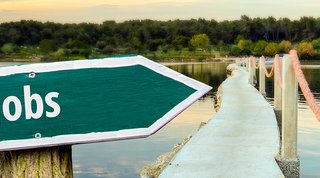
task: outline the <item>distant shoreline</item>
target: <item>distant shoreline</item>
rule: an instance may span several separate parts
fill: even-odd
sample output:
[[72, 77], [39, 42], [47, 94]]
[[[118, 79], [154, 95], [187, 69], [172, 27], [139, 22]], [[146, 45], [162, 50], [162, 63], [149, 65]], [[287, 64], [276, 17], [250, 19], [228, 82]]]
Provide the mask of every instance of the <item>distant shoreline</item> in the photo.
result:
[[[180, 58], [174, 57], [167, 57], [160, 59], [158, 57], [156, 58], [151, 57], [147, 55], [141, 55], [146, 57], [149, 59], [154, 61], [163, 63], [168, 62], [175, 62], [179, 63], [188, 62], [228, 62], [233, 61], [237, 59], [239, 59], [242, 57], [213, 57], [201, 59], [198, 59], [198, 57], [191, 57], [193, 56], [187, 57], [178, 57]], [[0, 58], [0, 62], [21, 62], [23, 63], [28, 62], [26, 63], [32, 62], [30, 63], [39, 62], [49, 62], [68, 61], [76, 60], [95, 59], [114, 57], [117, 57], [117, 55], [113, 56], [103, 56], [88, 58], [75, 59], [71, 58], [67, 59], [67, 58], [58, 59], [53, 59], [49, 58], [45, 60], [43, 60], [39, 58], [30, 59], [28, 58]]]
[[[198, 61], [194, 59], [185, 59], [177, 61], [178, 60], [158, 60], [154, 61], [157, 62], [163, 65], [168, 66], [180, 65], [195, 64], [208, 64], [212, 63], [223, 62], [230, 63], [235, 62], [236, 59], [240, 59], [244, 57], [229, 57], [227, 58], [223, 57], [221, 58], [214, 58], [209, 60], [199, 61]], [[58, 61], [38, 61], [26, 59], [21, 59], [11, 60], [2, 61], [0, 58], [0, 67], [6, 66], [19, 65], [30, 64], [34, 63], [49, 62], [60, 62]], [[301, 61], [302, 65], [301, 64], [302, 69], [320, 69], [320, 63], [319, 61], [315, 61], [303, 60]], [[266, 66], [267, 68], [271, 68], [271, 66]], [[62, 61], [67, 61], [65, 60], [59, 60]]]

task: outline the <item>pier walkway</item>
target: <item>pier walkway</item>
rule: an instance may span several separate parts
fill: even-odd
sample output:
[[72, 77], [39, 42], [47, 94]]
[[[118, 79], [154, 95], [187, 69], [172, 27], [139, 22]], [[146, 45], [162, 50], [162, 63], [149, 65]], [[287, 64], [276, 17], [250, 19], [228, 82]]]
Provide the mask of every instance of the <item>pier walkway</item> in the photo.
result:
[[276, 119], [273, 108], [258, 91], [253, 86], [248, 83], [249, 74], [244, 68], [233, 66], [236, 70], [233, 71], [232, 76], [225, 80], [219, 89], [222, 93], [220, 109], [211, 120], [196, 133], [191, 139], [177, 154], [170, 164], [161, 173], [160, 178], [214, 178], [218, 177], [225, 178], [246, 178], [250, 177], [259, 178], [271, 178], [283, 177], [282, 173], [275, 160], [275, 156], [279, 151], [279, 132]]

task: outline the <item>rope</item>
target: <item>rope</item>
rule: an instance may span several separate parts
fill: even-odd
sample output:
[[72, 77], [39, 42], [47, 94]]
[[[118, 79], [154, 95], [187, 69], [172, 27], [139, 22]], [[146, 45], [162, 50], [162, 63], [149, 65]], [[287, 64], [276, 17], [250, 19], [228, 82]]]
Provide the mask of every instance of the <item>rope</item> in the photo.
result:
[[263, 55], [260, 59], [262, 62], [263, 67], [264, 71], [265, 74], [267, 78], [269, 78], [273, 76], [274, 68], [274, 64], [273, 64], [270, 72], [268, 73], [267, 69], [266, 68], [265, 62], [265, 58]]
[[[313, 94], [312, 93], [306, 80], [302, 70], [301, 71], [301, 66], [296, 50], [291, 50], [290, 53], [290, 57], [292, 61], [293, 68], [298, 82], [302, 92], [309, 106], [315, 115], [318, 120], [319, 122], [320, 120], [320, 106], [317, 104]], [[277, 54], [274, 59], [274, 64], [273, 64], [270, 72], [267, 71], [265, 63], [265, 57], [263, 56], [259, 59], [262, 60], [262, 66], [264, 69], [264, 74], [265, 72], [266, 77], [270, 78], [275, 72], [277, 77], [275, 80], [282, 89], [281, 65], [279, 55]], [[256, 65], [256, 60], [253, 56], [248, 59], [245, 60], [252, 63], [250, 64], [253, 64], [255, 69], [258, 69], [259, 67], [260, 66]], [[275, 65], [276, 62], [279, 65]]]
[[259, 69], [259, 65], [256, 64], [256, 58], [254, 57], [250, 57], [250, 60], [254, 66], [255, 69]]
[[299, 60], [297, 54], [296, 50], [291, 50], [290, 52], [290, 56], [292, 60], [293, 68], [297, 79], [302, 92], [308, 104], [318, 120], [319, 122], [320, 120], [320, 108], [317, 104], [313, 94], [312, 93], [310, 89], [303, 73], [301, 69], [301, 65]]

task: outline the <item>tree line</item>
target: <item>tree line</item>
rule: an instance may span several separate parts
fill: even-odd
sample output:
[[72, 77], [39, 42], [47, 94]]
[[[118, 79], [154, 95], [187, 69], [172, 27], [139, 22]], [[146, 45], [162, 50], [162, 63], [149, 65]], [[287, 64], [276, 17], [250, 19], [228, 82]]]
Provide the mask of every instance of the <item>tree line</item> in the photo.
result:
[[65, 24], [50, 22], [42, 22], [30, 20], [23, 20], [16, 22], [6, 22], [0, 24], [0, 57], [4, 57], [12, 55], [17, 55], [23, 57], [30, 57], [35, 56], [55, 58], [78, 56], [88, 57], [93, 56], [132, 53], [168, 53], [172, 51], [190, 51], [188, 52], [201, 51], [214, 55], [213, 51], [218, 51], [220, 55], [272, 55], [275, 53], [287, 52], [288, 48], [294, 47], [298, 48], [299, 53], [307, 58], [319, 55], [320, 45], [320, 18], [308, 17], [302, 17], [298, 20], [291, 20], [287, 18], [281, 18], [277, 19], [273, 17], [263, 18], [253, 18], [243, 15], [239, 20], [221, 21], [201, 19], [157, 21], [158, 20], [130, 20], [122, 22], [106, 21], [100, 24], [89, 23], [69, 24]]

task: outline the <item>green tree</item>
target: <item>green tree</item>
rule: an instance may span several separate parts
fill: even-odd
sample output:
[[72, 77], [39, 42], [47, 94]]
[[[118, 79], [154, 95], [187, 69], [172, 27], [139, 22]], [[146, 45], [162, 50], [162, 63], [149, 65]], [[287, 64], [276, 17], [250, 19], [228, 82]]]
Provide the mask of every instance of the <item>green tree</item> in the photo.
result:
[[300, 59], [310, 59], [313, 55], [314, 57], [315, 52], [313, 47], [311, 43], [303, 41], [304, 42], [300, 42], [297, 48], [298, 55], [302, 58]]
[[239, 48], [235, 45], [234, 44], [231, 48], [230, 55], [234, 56], [238, 56], [241, 55], [241, 49]]
[[312, 41], [312, 45], [313, 47], [316, 51], [320, 51], [320, 38], [317, 39]]
[[139, 51], [143, 50], [141, 49], [143, 48], [141, 43], [138, 37], [136, 36], [132, 36], [130, 40], [130, 46], [134, 49], [138, 50]]
[[152, 39], [154, 40], [150, 40], [148, 44], [148, 49], [151, 51], [156, 51], [157, 50], [159, 46], [163, 45], [165, 42], [163, 39]]
[[238, 44], [240, 40], [246, 40], [244, 36], [242, 35], [237, 35], [237, 36], [234, 41], [235, 44]]
[[271, 42], [273, 43], [269, 43], [265, 48], [265, 54], [268, 56], [273, 56], [277, 54], [278, 52], [279, 54], [279, 47], [277, 43]]
[[275, 18], [273, 17], [269, 17], [263, 20], [263, 25], [265, 29], [265, 33], [264, 35], [266, 40], [269, 41], [275, 41], [277, 37], [276, 32], [277, 34], [277, 29], [280, 29], [278, 28], [280, 27], [277, 28], [277, 22]]
[[290, 41], [282, 40], [279, 44], [279, 52], [282, 53], [287, 53], [292, 49], [292, 45]]
[[247, 40], [243, 39], [241, 41], [240, 39], [237, 45], [237, 47], [241, 50], [241, 54], [244, 55], [250, 55], [252, 54], [252, 50], [253, 46], [251, 45], [253, 45], [251, 40]]
[[255, 44], [254, 51], [255, 55], [260, 55], [258, 56], [264, 55], [265, 49], [268, 44], [269, 43], [264, 40], [260, 40]]
[[96, 45], [96, 49], [97, 48], [101, 50], [106, 46], [106, 42], [104, 41], [97, 41]]
[[[227, 51], [231, 50], [231, 44], [239, 45], [238, 48], [233, 48], [235, 52], [241, 47], [241, 54], [258, 54], [263, 51], [259, 41], [264, 40], [271, 42], [276, 42], [284, 40], [289, 40], [292, 44], [298, 43], [302, 40], [312, 41], [315, 52], [320, 54], [320, 40], [318, 40], [320, 32], [320, 18], [308, 17], [302, 17], [297, 20], [291, 20], [287, 18], [281, 18], [277, 19], [273, 17], [261, 18], [253, 18], [246, 16], [242, 16], [237, 20], [226, 20], [220, 21], [201, 19], [158, 21], [154, 20], [130, 20], [122, 22], [106, 21], [101, 24], [81, 23], [64, 24], [49, 22], [41, 22], [29, 20], [23, 20], [15, 22], [0, 23], [0, 51], [4, 53], [1, 49], [5, 44], [12, 44], [13, 49], [5, 46], [4, 51], [11, 53], [31, 54], [33, 52], [27, 51], [20, 46], [26, 47], [31, 46], [38, 47], [41, 42], [48, 40], [54, 40], [55, 47], [50, 48], [47, 41], [45, 46], [43, 43], [41, 49], [42, 53], [49, 53], [60, 48], [69, 49], [71, 54], [79, 54], [81, 49], [91, 49], [98, 48], [97, 52], [105, 53], [120, 53], [133, 51], [158, 50], [159, 46], [163, 49], [172, 49], [180, 50], [187, 47], [191, 50], [197, 49], [208, 50], [211, 44], [219, 44], [214, 47], [223, 51]], [[287, 52], [290, 46], [285, 43], [279, 43], [279, 52]], [[204, 44], [199, 43], [196, 37], [197, 34], [209, 37], [209, 40], [205, 40]], [[252, 40], [251, 44], [247, 45], [245, 40]], [[230, 47], [225, 49], [223, 44]], [[191, 45], [192, 36], [194, 37], [193, 41]]]
[[175, 50], [179, 50], [185, 47], [187, 47], [189, 40], [189, 38], [185, 36], [181, 35], [178, 35], [177, 37], [176, 35], [172, 41], [172, 44]]
[[314, 39], [317, 35], [316, 23], [316, 19], [313, 17], [301, 17], [299, 21], [300, 24], [299, 24], [301, 31], [300, 36], [301, 34], [302, 39], [310, 41], [308, 40], [310, 40]]
[[80, 49], [79, 54], [85, 57], [85, 58], [89, 58], [92, 52], [92, 50], [90, 49]]
[[57, 59], [61, 59], [65, 54], [65, 50], [63, 48], [59, 48], [54, 54], [54, 57]]
[[49, 39], [45, 39], [41, 41], [40, 42], [39, 46], [42, 53], [47, 54], [48, 54], [56, 49], [56, 45], [54, 41]]
[[106, 45], [102, 51], [103, 54], [112, 54], [116, 52], [116, 50], [114, 46], [110, 45]]
[[11, 43], [6, 43], [8, 44], [4, 44], [1, 48], [1, 51], [6, 54], [10, 54], [10, 53], [14, 52], [14, 45]]
[[215, 50], [222, 51], [228, 51], [229, 50], [229, 46], [226, 44], [221, 40], [220, 40], [215, 47]]
[[204, 50], [208, 45], [209, 47], [209, 37], [205, 34], [196, 34], [198, 35], [194, 35], [190, 41], [191, 46], [195, 47], [193, 48]]
[[[79, 40], [73, 39], [69, 39], [66, 46], [68, 47], [66, 48], [74, 49], [78, 49], [87, 48], [88, 46], [89, 45], [85, 44], [85, 42]], [[52, 40], [51, 41], [52, 43]]]
[[51, 39], [53, 35], [52, 29], [47, 27], [48, 28], [44, 28], [41, 32], [41, 37], [44, 39]]
[[247, 50], [245, 49], [250, 50], [252, 43], [252, 41], [251, 40], [241, 39], [240, 41], [239, 39], [238, 45], [237, 43], [238, 48], [242, 50]]

